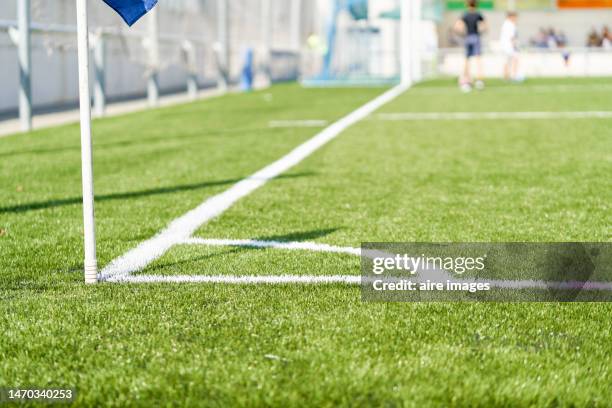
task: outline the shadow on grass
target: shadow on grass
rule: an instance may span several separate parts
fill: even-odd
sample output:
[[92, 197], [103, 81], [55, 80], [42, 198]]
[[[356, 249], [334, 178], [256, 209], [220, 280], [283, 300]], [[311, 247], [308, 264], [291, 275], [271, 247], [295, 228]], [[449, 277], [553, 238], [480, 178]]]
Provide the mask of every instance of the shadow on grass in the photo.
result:
[[[252, 240], [259, 241], [293, 242], [311, 241], [331, 234], [341, 229], [342, 228], [329, 228], [327, 229], [318, 229], [307, 231], [302, 231], [279, 235], [263, 236], [256, 238]], [[210, 254], [193, 257], [179, 261], [166, 263], [147, 268], [147, 272], [154, 271], [159, 271], [176, 266], [203, 261], [217, 257], [245, 252], [266, 250], [268, 248], [233, 246], [228, 246], [232, 249], [229, 249]]]
[[[101, 202], [113, 200], [123, 200], [139, 198], [157, 195], [170, 194], [179, 192], [190, 191], [212, 187], [234, 184], [244, 179], [242, 178], [229, 179], [197, 183], [187, 184], [128, 192], [113, 193], [104, 195], [95, 195], [95, 202]], [[69, 197], [37, 202], [28, 203], [4, 207], [0, 207], [0, 214], [5, 213], [20, 213], [37, 210], [80, 204], [82, 203], [82, 197]], [[312, 176], [314, 173], [310, 172], [279, 175], [276, 179], [287, 179]]]
[[[149, 146], [155, 142], [162, 142], [166, 143], [171, 142], [177, 144], [189, 144], [191, 139], [201, 139], [209, 137], [232, 135], [243, 135], [246, 133], [260, 132], [270, 130], [267, 128], [261, 128], [250, 127], [248, 128], [241, 128], [225, 130], [200, 132], [194, 132], [170, 137], [167, 135], [140, 137], [123, 140], [108, 142], [98, 142], [94, 141], [94, 151], [103, 150], [107, 148], [124, 147], [138, 146], [143, 144]], [[17, 150], [9, 151], [0, 153], [0, 157], [11, 157], [20, 155], [56, 153], [73, 152], [80, 152], [81, 148], [78, 144], [66, 146]]]

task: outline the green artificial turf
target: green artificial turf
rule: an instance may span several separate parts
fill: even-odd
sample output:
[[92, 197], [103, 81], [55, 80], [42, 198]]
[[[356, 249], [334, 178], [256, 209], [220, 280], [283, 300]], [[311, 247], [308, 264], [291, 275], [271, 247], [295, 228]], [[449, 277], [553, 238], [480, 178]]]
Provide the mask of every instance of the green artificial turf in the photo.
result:
[[[233, 286], [218, 284], [82, 285], [79, 128], [75, 125], [0, 138], [0, 386], [77, 387], [77, 405], [88, 406], [248, 406], [610, 406], [612, 377], [611, 308], [608, 304], [528, 304], [362, 303], [358, 286]], [[196, 233], [200, 237], [319, 242], [354, 247], [365, 241], [611, 241], [612, 119], [385, 122], [373, 116], [355, 125], [293, 169], [242, 200]], [[162, 229], [173, 219], [283, 155], [318, 132], [318, 128], [270, 129], [270, 120], [321, 119], [333, 121], [381, 93], [382, 89], [302, 89], [295, 85], [281, 85], [268, 91], [238, 95], [96, 121], [94, 148], [99, 261], [102, 266]], [[517, 87], [493, 81], [485, 92], [462, 95], [451, 81], [437, 81], [419, 85], [383, 108], [381, 112], [612, 110], [611, 81], [603, 79], [531, 81]], [[178, 245], [143, 271], [147, 274], [266, 274], [359, 274], [359, 258], [348, 255]]]

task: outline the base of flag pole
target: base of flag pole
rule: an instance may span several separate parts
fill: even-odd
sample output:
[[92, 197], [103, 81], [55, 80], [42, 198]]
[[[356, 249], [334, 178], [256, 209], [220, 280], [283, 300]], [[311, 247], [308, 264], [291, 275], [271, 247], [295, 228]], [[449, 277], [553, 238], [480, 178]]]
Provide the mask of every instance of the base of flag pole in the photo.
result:
[[92, 263], [94, 264], [85, 265], [84, 271], [85, 277], [85, 283], [88, 284], [94, 284], [98, 282], [98, 278], [97, 265], [96, 263]]

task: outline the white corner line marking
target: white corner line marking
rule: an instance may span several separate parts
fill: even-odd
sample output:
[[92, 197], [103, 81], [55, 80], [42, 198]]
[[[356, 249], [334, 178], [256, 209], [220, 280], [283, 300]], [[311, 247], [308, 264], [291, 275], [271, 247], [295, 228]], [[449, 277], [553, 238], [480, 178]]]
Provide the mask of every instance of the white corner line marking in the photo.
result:
[[285, 156], [237, 183], [227, 190], [209, 198], [197, 207], [171, 222], [166, 228], [153, 237], [143, 242], [106, 266], [99, 275], [99, 280], [103, 281], [121, 277], [141, 270], [155, 260], [162, 256], [173, 246], [188, 239], [200, 226], [223, 213], [239, 200], [299, 163], [325, 144], [332, 140], [349, 127], [365, 118], [369, 115], [407, 90], [408, 86], [400, 85], [389, 90], [332, 124], [310, 139], [297, 147]]
[[271, 120], [268, 125], [271, 128], [299, 128], [318, 127], [322, 127], [327, 126], [329, 122], [326, 120]]
[[374, 118], [378, 120], [389, 121], [407, 121], [430, 120], [487, 120], [510, 119], [536, 120], [541, 119], [572, 119], [595, 118], [612, 118], [612, 111], [562, 111], [560, 112], [413, 112], [383, 113], [377, 114]]
[[247, 285], [266, 284], [270, 285], [297, 284], [315, 285], [322, 284], [338, 284], [357, 285], [361, 283], [361, 275], [355, 275], [280, 275], [276, 276], [262, 275], [261, 276], [253, 275], [238, 276], [232, 275], [181, 275], [171, 276], [149, 275], [126, 275], [116, 280], [116, 282], [125, 283], [213, 283], [224, 284]]
[[[358, 275], [247, 275], [238, 276], [231, 275], [133, 275], [128, 274], [107, 279], [112, 282], [127, 283], [209, 283], [244, 285], [265, 284], [271, 285], [290, 284], [337, 284], [358, 285], [362, 283], [362, 276]], [[395, 255], [377, 250], [369, 250], [363, 251], [359, 248], [334, 246], [326, 244], [310, 242], [293, 242], [265, 241], [242, 239], [209, 239], [192, 237], [178, 244], [191, 245], [239, 247], [258, 248], [269, 248], [285, 250], [300, 250], [316, 252], [340, 253], [371, 258], [378, 257], [389, 258]], [[579, 290], [589, 290], [612, 291], [612, 282], [599, 282], [595, 281], [579, 282], [561, 282], [537, 280], [518, 280], [482, 279], [469, 277], [463, 278], [456, 278], [446, 271], [432, 270], [423, 270], [411, 279], [416, 282], [423, 282], [425, 277], [421, 273], [429, 273], [428, 277], [434, 277], [441, 282], [447, 280], [458, 283], [488, 283], [491, 287], [503, 289]], [[399, 277], [380, 276], [382, 280], [392, 278], [397, 280]], [[373, 281], [380, 278], [366, 277], [366, 280]]]
[[317, 252], [340, 253], [361, 256], [361, 248], [332, 246], [327, 244], [311, 242], [293, 242], [267, 241], [231, 239], [216, 239], [190, 238], [182, 242], [182, 244], [193, 245], [216, 246], [229, 246], [255, 248], [269, 248], [291, 250], [300, 250]]
[[[315, 285], [341, 284], [352, 285], [362, 285], [362, 275], [244, 275], [240, 276], [234, 275], [124, 275], [112, 278], [111, 282], [122, 283], [137, 283], [141, 284], [160, 283], [200, 283], [246, 285], [283, 285], [292, 284]], [[450, 279], [455, 283], [476, 283], [480, 282], [487, 283], [493, 288], [508, 289], [570, 290], [577, 290], [612, 291], [612, 282], [560, 282], [536, 280], [497, 280], [473, 279]], [[365, 277], [365, 281], [374, 281], [379, 278]], [[414, 282], [424, 282], [424, 278], [414, 278]], [[397, 281], [397, 279], [390, 280], [380, 276], [380, 280]]]

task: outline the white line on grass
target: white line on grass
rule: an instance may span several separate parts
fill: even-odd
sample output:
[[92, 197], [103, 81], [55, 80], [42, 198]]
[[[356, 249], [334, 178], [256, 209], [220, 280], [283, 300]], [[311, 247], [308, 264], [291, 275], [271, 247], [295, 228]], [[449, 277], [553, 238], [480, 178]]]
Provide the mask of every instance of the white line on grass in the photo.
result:
[[[119, 282], [142, 283], [203, 283], [238, 284], [328, 284], [342, 283], [352, 285], [361, 284], [361, 275], [287, 275], [270, 276], [262, 275], [178, 275], [174, 276], [146, 275], [125, 275], [114, 280]], [[598, 282], [594, 281], [580, 282], [560, 282], [537, 280], [508, 280], [473, 278], [455, 278], [448, 271], [435, 270], [423, 270], [411, 279], [415, 282], [422, 282], [426, 278], [433, 279], [437, 282], [443, 282], [449, 280], [455, 283], [487, 283], [494, 288], [510, 289], [573, 290], [578, 289], [612, 291], [612, 282]], [[242, 247], [255, 248], [269, 248], [287, 250], [300, 250], [316, 252], [341, 253], [358, 256], [362, 254], [361, 248], [332, 246], [327, 244], [308, 242], [292, 242], [264, 241], [241, 239], [208, 239], [192, 237], [185, 240], [179, 244], [192, 245]], [[394, 257], [393, 254], [373, 250], [367, 251], [364, 255], [371, 258], [376, 257]], [[377, 278], [366, 278], [372, 281], [376, 279], [391, 281], [403, 278], [388, 276]]]
[[[537, 94], [556, 93], [564, 93], [569, 92], [573, 93], [584, 92], [611, 92], [612, 84], [586, 84], [562, 85], [558, 84], [542, 85], [530, 85], [524, 84], [519, 86], [515, 84], [506, 86], [497, 86], [487, 88], [487, 93], [502, 93], [506, 94], [510, 93], [514, 94], [519, 93], [528, 94], [539, 93]], [[441, 94], [458, 93], [458, 88], [455, 86], [443, 86], [439, 87], [417, 87], [410, 91], [414, 94]]]
[[269, 122], [269, 127], [274, 128], [290, 128], [311, 127], [322, 127], [326, 126], [329, 122], [325, 120], [274, 120]]
[[226, 246], [256, 248], [269, 248], [285, 250], [299, 250], [317, 252], [339, 253], [365, 257], [373, 259], [377, 257], [388, 258], [394, 258], [395, 255], [384, 251], [369, 249], [364, 251], [360, 248], [335, 246], [323, 243], [309, 242], [300, 242], [296, 241], [292, 242], [284, 241], [267, 241], [243, 239], [208, 239], [193, 237], [187, 239], [179, 244], [192, 245], [215, 246]]
[[545, 289], [562, 290], [574, 290], [578, 289], [583, 290], [593, 290], [612, 291], [612, 282], [608, 282], [588, 281], [584, 282], [572, 281], [553, 281], [531, 280], [497, 280], [475, 279], [471, 280], [465, 279], [463, 280], [452, 280], [455, 282], [464, 282], [468, 283], [473, 282], [489, 282], [490, 286], [495, 288], [512, 289]]
[[375, 119], [386, 121], [407, 121], [430, 120], [494, 120], [503, 119], [526, 120], [551, 119], [561, 119], [612, 118], [612, 111], [568, 111], [564, 112], [411, 112], [389, 113], [381, 113], [375, 116]]
[[319, 276], [313, 275], [293, 275], [263, 276], [250, 275], [244, 276], [222, 275], [181, 275], [171, 276], [149, 275], [126, 275], [122, 278], [117, 279], [118, 282], [141, 283], [208, 283], [231, 284], [245, 285], [262, 284], [276, 285], [289, 284], [339, 284], [358, 285], [361, 281], [361, 277], [357, 275], [323, 275]]
[[114, 260], [101, 271], [99, 278], [103, 281], [116, 281], [127, 275], [143, 269], [152, 262], [162, 256], [173, 246], [184, 241], [192, 235], [200, 226], [223, 213], [239, 200], [299, 163], [321, 147], [336, 137], [347, 128], [360, 121], [405, 91], [408, 87], [400, 85], [395, 87], [374, 99], [332, 124], [285, 156], [239, 182], [227, 190], [208, 199], [194, 209], [171, 222], [169, 226], [153, 237], [143, 242], [120, 257]]
[[[362, 284], [362, 277], [358, 275], [247, 275], [240, 276], [231, 275], [124, 275], [114, 279], [115, 282], [136, 283], [211, 283], [245, 285], [279, 285], [294, 284], [317, 285], [339, 284], [358, 285]], [[537, 280], [496, 280], [474, 279], [451, 279], [453, 283], [489, 283], [491, 288], [512, 289], [566, 290], [587, 290], [612, 291], [612, 282], [557, 282]], [[424, 277], [411, 279], [416, 283], [425, 281]], [[391, 282], [398, 280], [381, 277], [380, 280]], [[367, 280], [372, 281], [379, 279], [368, 276]]]
[[310, 242], [290, 242], [268, 241], [246, 240], [218, 239], [190, 238], [183, 242], [183, 244], [194, 245], [217, 246], [230, 246], [256, 248], [269, 248], [291, 250], [301, 250], [317, 252], [343, 253], [360, 256], [361, 252], [360, 248], [334, 246], [326, 244]]

